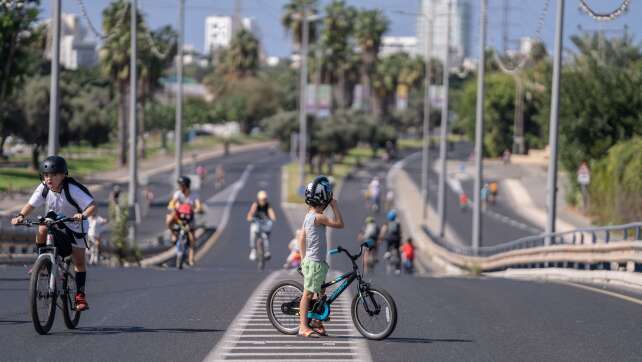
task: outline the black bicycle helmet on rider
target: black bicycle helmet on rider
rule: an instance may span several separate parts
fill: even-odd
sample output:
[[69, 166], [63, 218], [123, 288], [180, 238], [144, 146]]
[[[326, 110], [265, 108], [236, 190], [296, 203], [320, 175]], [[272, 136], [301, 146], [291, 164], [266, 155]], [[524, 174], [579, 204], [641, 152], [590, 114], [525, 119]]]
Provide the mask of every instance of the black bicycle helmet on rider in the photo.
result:
[[46, 158], [40, 165], [40, 170], [41, 175], [45, 173], [61, 173], [68, 176], [68, 169], [67, 164], [64, 158], [60, 156], [53, 155]]
[[177, 181], [178, 184], [181, 185], [186, 186], [184, 187], [190, 188], [191, 184], [191, 180], [189, 177], [185, 176], [180, 176]]
[[327, 177], [323, 176], [317, 176], [312, 182], [308, 184], [305, 190], [305, 203], [311, 206], [316, 207], [325, 207], [329, 204], [333, 197], [332, 188], [331, 184]]

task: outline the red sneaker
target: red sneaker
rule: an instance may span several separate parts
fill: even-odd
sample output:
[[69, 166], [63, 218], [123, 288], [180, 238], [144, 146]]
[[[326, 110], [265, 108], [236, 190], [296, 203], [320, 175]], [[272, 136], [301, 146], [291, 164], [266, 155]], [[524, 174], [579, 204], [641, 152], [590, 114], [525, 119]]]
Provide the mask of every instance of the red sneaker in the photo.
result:
[[84, 293], [77, 293], [75, 297], [76, 312], [77, 311], [83, 311], [88, 309], [88, 304]]

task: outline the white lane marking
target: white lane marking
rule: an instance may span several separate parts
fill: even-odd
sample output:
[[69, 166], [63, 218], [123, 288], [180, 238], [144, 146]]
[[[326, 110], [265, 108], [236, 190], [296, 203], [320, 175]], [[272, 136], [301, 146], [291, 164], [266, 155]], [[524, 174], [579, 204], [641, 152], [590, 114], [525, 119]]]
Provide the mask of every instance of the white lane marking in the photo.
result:
[[[348, 359], [371, 362], [372, 360], [364, 338], [356, 330], [349, 315], [348, 307], [351, 300], [348, 290], [337, 302], [338, 310], [335, 317], [335, 308], [332, 308], [331, 321], [325, 324], [331, 338], [347, 338], [343, 341], [325, 340], [303, 340], [295, 336], [285, 335], [277, 331], [270, 323], [264, 306], [267, 298], [265, 290], [271, 287], [268, 283], [267, 278], [257, 289], [249, 299], [243, 309], [230, 325], [225, 335], [206, 357], [204, 361], [216, 361], [230, 358], [255, 361], [265, 358], [282, 356], [286, 359], [300, 356], [307, 361], [320, 360], [327, 358], [344, 356]], [[274, 272], [269, 276], [269, 284], [277, 281], [277, 276], [285, 274], [279, 272]]]
[[614, 292], [585, 285], [571, 282], [558, 282], [564, 284], [591, 291], [604, 294], [633, 303], [637, 304], [642, 305], [642, 300], [637, 298]]

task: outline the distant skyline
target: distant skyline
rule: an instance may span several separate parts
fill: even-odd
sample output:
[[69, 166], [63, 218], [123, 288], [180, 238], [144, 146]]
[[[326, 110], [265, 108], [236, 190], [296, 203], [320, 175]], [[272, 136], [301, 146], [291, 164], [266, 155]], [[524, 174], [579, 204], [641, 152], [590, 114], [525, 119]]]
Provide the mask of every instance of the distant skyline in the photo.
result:
[[[291, 38], [285, 31], [280, 22], [283, 5], [289, 1], [283, 0], [242, 0], [241, 15], [254, 18], [258, 26], [261, 43], [267, 55], [282, 57], [291, 55]], [[626, 14], [613, 22], [597, 22], [579, 10], [579, 0], [567, 0], [565, 5], [564, 47], [571, 48], [570, 36], [578, 33], [578, 25], [587, 30], [605, 30], [609, 35], [622, 30], [626, 24], [636, 42], [641, 43], [642, 27], [642, 4], [632, 1]], [[205, 30], [204, 26], [206, 17], [212, 15], [232, 15], [234, 11], [234, 0], [186, 0], [185, 42], [202, 51]], [[347, 3], [358, 8], [380, 8], [391, 21], [389, 32], [385, 35], [396, 36], [415, 36], [417, 28], [415, 17], [400, 14], [395, 11], [416, 12], [420, 10], [420, 0], [348, 0]], [[541, 10], [546, 0], [522, 1], [512, 0], [511, 5], [511, 14], [510, 40], [517, 40], [521, 37], [534, 35]], [[151, 28], [155, 29], [168, 24], [176, 28], [178, 0], [138, 0], [138, 4]], [[489, 0], [489, 16], [488, 47], [501, 49], [502, 0]], [[548, 11], [541, 36], [550, 52], [553, 46], [556, 0], [549, 0]], [[108, 0], [84, 0], [90, 18], [98, 28], [102, 30], [102, 10], [112, 1]], [[479, 0], [471, 0], [473, 14], [471, 28], [472, 57], [477, 57], [479, 46]], [[607, 11], [618, 5], [620, 1], [590, 0], [589, 3], [598, 11]], [[63, 12], [81, 15], [80, 8], [76, 0], [63, 0]], [[43, 0], [41, 18], [51, 17], [51, 1]], [[331, 0], [319, 1], [322, 10]], [[517, 48], [517, 43], [513, 42], [510, 48]]]

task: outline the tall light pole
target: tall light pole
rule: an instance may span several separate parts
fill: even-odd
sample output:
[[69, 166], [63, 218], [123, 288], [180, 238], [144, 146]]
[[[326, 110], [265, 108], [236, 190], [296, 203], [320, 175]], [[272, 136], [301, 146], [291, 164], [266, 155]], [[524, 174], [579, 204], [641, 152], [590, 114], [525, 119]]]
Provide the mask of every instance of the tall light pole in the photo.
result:
[[305, 168], [306, 158], [307, 136], [306, 107], [307, 74], [307, 62], [309, 34], [309, 27], [307, 13], [308, 5], [304, 4], [302, 13], [302, 36], [300, 58], [300, 87], [299, 110], [299, 135], [300, 139], [299, 144], [299, 184], [302, 188], [305, 184]]
[[176, 67], [177, 81], [176, 99], [175, 132], [175, 180], [182, 175], [182, 154], [183, 130], [182, 122], [183, 112], [182, 108], [183, 102], [183, 54], [184, 32], [184, 4], [185, 0], [179, 0], [178, 29], [178, 43]]
[[129, 181], [128, 204], [130, 212], [130, 218], [129, 239], [135, 243], [136, 235], [136, 223], [138, 222], [137, 203], [137, 184], [138, 180], [137, 169], [137, 123], [136, 118], [137, 96], [137, 66], [136, 68], [137, 55], [137, 0], [131, 0], [130, 47], [131, 47], [130, 62], [130, 98], [129, 121]]
[[59, 149], [59, 70], [60, 48], [60, 38], [61, 4], [61, 0], [53, 0], [53, 14], [50, 28], [52, 35], [51, 58], [51, 75], [50, 98], [48, 147], [48, 154], [53, 155], [57, 154]]
[[432, 77], [432, 64], [431, 59], [434, 25], [432, 15], [424, 13], [423, 15], [427, 26], [428, 34], [425, 34], [426, 40], [425, 83], [423, 115], [423, 128], [422, 133], [423, 137], [422, 148], [421, 188], [422, 192], [423, 206], [422, 215], [423, 219], [427, 219], [427, 205], [429, 201], [428, 196], [428, 177], [430, 161], [430, 120], [431, 110], [430, 87], [430, 80]]
[[443, 90], [444, 96], [442, 103], [441, 126], [440, 153], [440, 169], [438, 189], [439, 194], [438, 197], [439, 228], [439, 236], [443, 237], [445, 233], [446, 206], [445, 201], [446, 188], [447, 156], [448, 117], [449, 70], [450, 56], [450, 32], [451, 12], [452, 2], [448, 0], [448, 10], [446, 32], [446, 52], [443, 67]]
[[[551, 105], [549, 133], [549, 147], [550, 151], [547, 182], [547, 200], [548, 214], [546, 228], [546, 234], [554, 233], [556, 229], [556, 206], [557, 184], [557, 154], [558, 138], [559, 92], [560, 82], [563, 33], [564, 0], [557, 0], [556, 29], [554, 53], [553, 59], [554, 63], [552, 85]], [[551, 237], [547, 237], [544, 244], [548, 245], [551, 243]]]
[[480, 28], [481, 32], [480, 37], [480, 50], [478, 69], [477, 89], [476, 112], [475, 143], [475, 163], [476, 169], [474, 187], [474, 202], [473, 223], [472, 246], [475, 255], [477, 254], [481, 241], [481, 187], [483, 171], [483, 155], [484, 109], [484, 82], [485, 60], [485, 50], [487, 17], [487, 0], [480, 0], [481, 4]]

